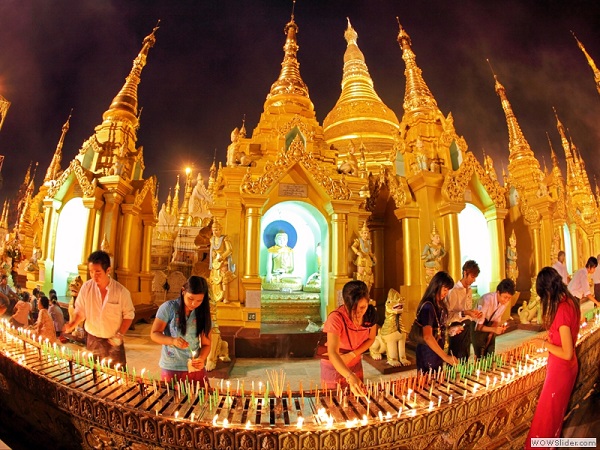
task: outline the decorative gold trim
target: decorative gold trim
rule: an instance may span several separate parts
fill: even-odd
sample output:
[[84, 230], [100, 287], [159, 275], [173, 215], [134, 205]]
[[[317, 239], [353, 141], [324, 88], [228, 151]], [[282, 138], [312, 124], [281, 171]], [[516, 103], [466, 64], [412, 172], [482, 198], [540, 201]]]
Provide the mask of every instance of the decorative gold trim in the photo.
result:
[[312, 142], [314, 137], [314, 131], [311, 130], [297, 113], [291, 120], [282, 126], [278, 129], [278, 133], [280, 138], [284, 138], [294, 127], [298, 128], [307, 141]]
[[475, 172], [483, 186], [497, 208], [506, 208], [506, 191], [504, 187], [500, 185], [498, 181], [489, 176], [476, 158], [472, 152], [466, 152], [461, 166], [455, 171], [450, 171], [446, 176], [442, 189], [442, 194], [446, 200], [453, 202], [464, 202], [464, 194], [474, 172]]
[[48, 189], [47, 197], [54, 198], [60, 189], [68, 179], [71, 173], [73, 173], [82, 189], [84, 197], [93, 197], [95, 189], [95, 182], [89, 180], [87, 176], [87, 171], [83, 168], [81, 164], [77, 159], [73, 159], [67, 169], [62, 174], [55, 184]]
[[243, 193], [264, 195], [268, 191], [285, 175], [294, 164], [299, 163], [303, 166], [316, 182], [320, 184], [330, 197], [337, 200], [348, 200], [351, 196], [351, 189], [343, 178], [337, 180], [332, 178], [313, 157], [311, 153], [307, 152], [303, 142], [299, 135], [297, 134], [286, 152], [284, 149], [280, 152], [278, 158], [273, 162], [270, 161], [266, 163], [263, 174], [259, 176], [256, 180], [252, 179], [251, 167], [248, 168], [240, 186], [240, 192]]
[[157, 217], [157, 201], [154, 201], [156, 186], [156, 177], [152, 176], [145, 181], [142, 188], [135, 196], [134, 202], [134, 206], [140, 208], [147, 194], [151, 192], [152, 197], [153, 201], [151, 202], [154, 216]]

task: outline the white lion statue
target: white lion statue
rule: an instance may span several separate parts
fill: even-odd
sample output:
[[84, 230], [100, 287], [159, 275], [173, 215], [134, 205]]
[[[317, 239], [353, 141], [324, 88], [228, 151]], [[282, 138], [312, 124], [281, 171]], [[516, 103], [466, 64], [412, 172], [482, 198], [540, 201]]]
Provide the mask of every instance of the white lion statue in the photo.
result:
[[406, 357], [405, 351], [406, 335], [406, 331], [402, 323], [402, 316], [405, 300], [395, 289], [390, 289], [388, 295], [385, 305], [385, 320], [383, 325], [379, 331], [374, 342], [370, 348], [370, 355], [375, 360], [381, 360], [384, 353], [386, 354], [388, 364], [395, 367], [411, 365], [410, 361]]

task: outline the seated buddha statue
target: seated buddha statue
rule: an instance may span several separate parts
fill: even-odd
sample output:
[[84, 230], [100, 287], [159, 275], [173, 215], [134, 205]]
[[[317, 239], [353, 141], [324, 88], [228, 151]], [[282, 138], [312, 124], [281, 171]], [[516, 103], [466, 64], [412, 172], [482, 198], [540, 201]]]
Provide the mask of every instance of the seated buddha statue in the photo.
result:
[[274, 237], [275, 244], [268, 249], [267, 270], [266, 282], [262, 284], [265, 290], [302, 290], [301, 278], [293, 276], [294, 266], [294, 252], [292, 248], [288, 246], [288, 235], [284, 232], [279, 232]]

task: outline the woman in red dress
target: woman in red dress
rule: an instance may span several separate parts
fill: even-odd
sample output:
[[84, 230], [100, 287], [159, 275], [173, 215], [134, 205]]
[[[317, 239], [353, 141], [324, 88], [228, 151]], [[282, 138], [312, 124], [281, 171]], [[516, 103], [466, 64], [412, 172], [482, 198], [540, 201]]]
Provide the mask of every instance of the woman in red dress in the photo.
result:
[[578, 372], [578, 365], [575, 350], [580, 321], [580, 310], [578, 300], [569, 292], [560, 275], [556, 270], [550, 267], [545, 267], [538, 274], [536, 284], [536, 291], [541, 300], [545, 325], [548, 330], [548, 336], [544, 346], [548, 352], [548, 360], [546, 377], [525, 445], [526, 450], [531, 448], [531, 438], [560, 438], [564, 416]]

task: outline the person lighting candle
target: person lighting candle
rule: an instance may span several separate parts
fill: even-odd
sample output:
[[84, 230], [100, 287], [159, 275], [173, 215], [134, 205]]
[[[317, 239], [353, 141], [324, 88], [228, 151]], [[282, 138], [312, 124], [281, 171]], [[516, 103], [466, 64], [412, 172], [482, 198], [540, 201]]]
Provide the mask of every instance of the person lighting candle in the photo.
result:
[[[448, 312], [444, 303], [445, 298], [449, 291], [454, 285], [454, 280], [447, 272], [439, 271], [432, 278], [417, 308], [416, 322], [422, 327], [422, 331], [424, 343], [418, 343], [416, 351], [417, 370], [424, 373], [429, 371], [438, 370], [445, 362], [452, 365], [458, 364], [457, 358], [453, 355], [446, 354], [443, 349], [445, 341], [446, 325]], [[457, 326], [452, 328], [457, 334], [463, 331], [461, 326]]]
[[161, 377], [165, 382], [169, 382], [173, 379], [180, 380], [199, 381], [204, 388], [206, 381], [205, 364], [211, 348], [210, 332], [211, 328], [210, 303], [208, 283], [203, 277], [191, 276], [183, 286], [179, 298], [165, 302], [158, 309], [151, 331], [151, 340], [162, 345], [161, 356], [159, 363], [161, 370]]
[[345, 284], [342, 291], [343, 304], [329, 315], [323, 327], [323, 332], [327, 333], [327, 358], [321, 359], [321, 379], [328, 389], [335, 389], [338, 383], [343, 387], [348, 387], [353, 394], [359, 396], [366, 396], [362, 363], [362, 354], [371, 346], [375, 339], [377, 330], [376, 323], [376, 311], [369, 303], [368, 287], [363, 281], [355, 280]]

